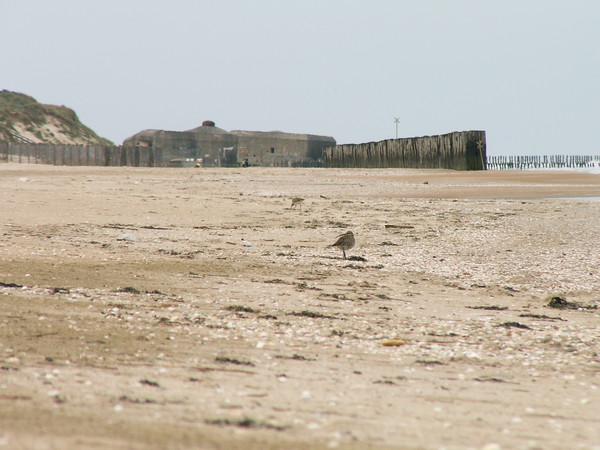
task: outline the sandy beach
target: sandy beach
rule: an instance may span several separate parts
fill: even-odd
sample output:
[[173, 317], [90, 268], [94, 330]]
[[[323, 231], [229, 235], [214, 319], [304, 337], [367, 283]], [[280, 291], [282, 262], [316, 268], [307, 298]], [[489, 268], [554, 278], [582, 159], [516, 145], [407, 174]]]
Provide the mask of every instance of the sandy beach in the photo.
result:
[[[600, 449], [600, 272], [600, 175], [570, 171], [502, 171], [470, 172], [394, 169], [176, 169], [0, 164], [0, 296], [0, 448], [21, 449], [484, 449]], [[341, 251], [327, 246], [348, 229], [354, 232], [356, 244], [344, 261]], [[306, 199], [291, 209], [293, 196]]]

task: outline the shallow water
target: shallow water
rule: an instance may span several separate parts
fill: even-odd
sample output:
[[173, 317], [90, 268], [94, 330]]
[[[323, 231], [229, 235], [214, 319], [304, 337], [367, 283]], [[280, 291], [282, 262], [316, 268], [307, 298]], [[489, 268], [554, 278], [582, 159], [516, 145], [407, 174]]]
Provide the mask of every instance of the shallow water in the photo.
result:
[[552, 200], [587, 200], [596, 201], [600, 200], [600, 196], [578, 196], [574, 197], [561, 197], [549, 198]]

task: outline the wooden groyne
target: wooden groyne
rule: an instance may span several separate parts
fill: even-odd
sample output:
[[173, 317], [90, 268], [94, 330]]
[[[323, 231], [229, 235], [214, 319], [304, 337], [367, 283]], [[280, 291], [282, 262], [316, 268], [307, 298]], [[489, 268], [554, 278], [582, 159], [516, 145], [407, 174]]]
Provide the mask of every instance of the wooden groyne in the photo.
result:
[[460, 170], [486, 170], [486, 140], [485, 131], [462, 131], [442, 135], [395, 139], [359, 144], [345, 144], [327, 147], [323, 151], [323, 159], [324, 167], [362, 168], [440, 168]]
[[156, 165], [159, 157], [152, 148], [93, 145], [71, 145], [49, 144], [39, 144], [19, 142], [0, 142], [0, 161], [21, 163], [63, 165], [70, 166], [131, 166], [152, 167]]
[[[193, 158], [173, 158], [173, 150], [169, 148], [165, 149], [157, 146], [113, 146], [91, 145], [42, 144], [23, 142], [0, 142], [0, 162], [4, 162], [74, 166], [121, 166], [144, 167], [194, 167], [198, 161], [198, 155]], [[263, 156], [263, 162], [273, 167], [322, 167], [321, 160], [309, 158], [301, 158], [295, 155], [277, 154], [269, 154]], [[211, 167], [237, 167], [237, 149], [230, 147], [220, 149], [213, 154], [214, 160], [205, 159], [204, 165]]]
[[533, 156], [489, 156], [487, 159], [487, 168], [490, 170], [519, 170], [534, 169], [557, 168], [579, 168], [594, 167], [594, 161], [600, 160], [600, 156], [584, 155], [537, 155]]
[[[485, 156], [485, 131], [469, 131], [437, 136], [388, 140], [361, 144], [338, 145], [325, 148], [323, 154], [323, 167], [373, 168], [443, 168], [461, 170], [486, 170], [569, 169], [600, 167], [600, 155], [544, 155], [522, 156]], [[21, 142], [0, 142], [0, 162], [7, 162], [77, 166], [122, 166], [145, 167], [167, 167], [171, 162], [164, 161], [162, 149], [150, 147], [82, 145], [40, 144]], [[315, 160], [303, 164], [297, 163], [291, 166], [298, 167], [320, 167], [322, 162]], [[279, 164], [273, 160], [272, 166], [288, 167], [287, 162]]]

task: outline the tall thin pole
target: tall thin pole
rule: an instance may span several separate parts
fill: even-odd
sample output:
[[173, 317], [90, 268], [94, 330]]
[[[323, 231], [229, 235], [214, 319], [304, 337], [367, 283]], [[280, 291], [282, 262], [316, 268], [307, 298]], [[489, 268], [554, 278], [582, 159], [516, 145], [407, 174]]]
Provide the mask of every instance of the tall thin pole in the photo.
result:
[[395, 117], [397, 118], [394, 118], [395, 127], [396, 131], [396, 132], [395, 136], [397, 140], [398, 138], [398, 130], [399, 118]]

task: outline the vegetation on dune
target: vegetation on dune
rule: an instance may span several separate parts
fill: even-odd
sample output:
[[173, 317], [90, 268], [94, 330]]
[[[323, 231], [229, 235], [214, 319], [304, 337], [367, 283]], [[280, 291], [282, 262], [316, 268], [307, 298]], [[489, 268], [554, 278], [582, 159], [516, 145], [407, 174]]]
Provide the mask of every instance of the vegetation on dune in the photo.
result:
[[4, 90], [0, 92], [0, 141], [15, 141], [15, 125], [19, 124], [45, 143], [56, 143], [60, 142], [56, 136], [45, 129], [49, 124], [57, 126], [61, 134], [73, 140], [83, 141], [90, 144], [113, 145], [111, 141], [101, 137], [88, 127], [81, 123], [75, 111], [65, 106], [50, 105], [38, 103], [33, 97], [20, 93]]

